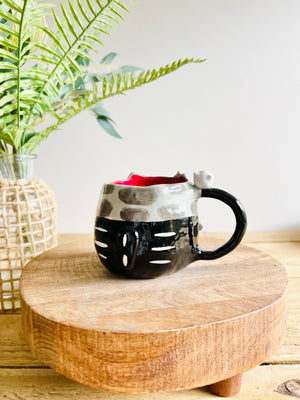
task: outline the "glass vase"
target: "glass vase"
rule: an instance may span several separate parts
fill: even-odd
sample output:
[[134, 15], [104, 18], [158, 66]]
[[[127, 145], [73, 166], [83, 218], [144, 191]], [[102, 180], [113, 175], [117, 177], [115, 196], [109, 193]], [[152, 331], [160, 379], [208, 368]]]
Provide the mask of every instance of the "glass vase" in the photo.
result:
[[23, 155], [19, 154], [0, 154], [0, 175], [1, 173], [0, 179], [6, 179], [14, 181], [28, 181], [33, 179], [34, 169], [34, 160], [38, 157], [34, 154], [27, 154]]

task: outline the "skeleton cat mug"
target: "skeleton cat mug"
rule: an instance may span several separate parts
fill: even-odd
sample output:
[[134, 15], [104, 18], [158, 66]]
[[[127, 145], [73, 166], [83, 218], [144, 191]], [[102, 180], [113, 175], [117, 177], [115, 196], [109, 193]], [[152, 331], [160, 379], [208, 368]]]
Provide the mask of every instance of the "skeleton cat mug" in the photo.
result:
[[[246, 213], [241, 203], [232, 195], [222, 190], [211, 187], [213, 176], [209, 173], [202, 171], [194, 174], [194, 183], [189, 182], [183, 174], [178, 173], [173, 177], [146, 177], [135, 174], [131, 174], [126, 181], [117, 181], [103, 185], [97, 209], [95, 225], [95, 247], [102, 264], [113, 273], [135, 278], [153, 278], [178, 271], [196, 260], [212, 260], [223, 256], [232, 251], [240, 242], [246, 230], [247, 224]], [[198, 239], [200, 227], [197, 209], [197, 201], [203, 197], [213, 198], [223, 202], [231, 208], [235, 216], [236, 224], [235, 229], [230, 239], [224, 245], [210, 252], [200, 248]]]

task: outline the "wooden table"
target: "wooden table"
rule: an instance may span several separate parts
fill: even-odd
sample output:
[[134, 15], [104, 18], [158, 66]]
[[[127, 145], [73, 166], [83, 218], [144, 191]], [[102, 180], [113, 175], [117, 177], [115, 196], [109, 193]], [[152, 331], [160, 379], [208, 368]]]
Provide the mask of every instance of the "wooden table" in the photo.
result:
[[[11, 400], [34, 399], [48, 400], [54, 398], [58, 400], [78, 398], [85, 400], [90, 399], [124, 400], [177, 399], [200, 399], [216, 397], [205, 388], [176, 392], [150, 394], [132, 395], [117, 394], [100, 391], [69, 380], [43, 365], [32, 356], [25, 343], [21, 329], [20, 314], [0, 314], [1, 327], [0, 336], [0, 398]], [[299, 292], [300, 264], [299, 260], [300, 250], [300, 232], [280, 232], [275, 233], [247, 233], [244, 243], [270, 254], [275, 257], [286, 266], [290, 280], [289, 287], [289, 310], [287, 334], [283, 346], [275, 355], [260, 366], [244, 374], [244, 382], [242, 390], [236, 398], [245, 400], [252, 399], [287, 398], [280, 393], [299, 395], [300, 361], [299, 347], [300, 343], [300, 321]], [[80, 235], [61, 235], [61, 242], [80, 239]], [[224, 237], [224, 234], [216, 234], [215, 237]]]

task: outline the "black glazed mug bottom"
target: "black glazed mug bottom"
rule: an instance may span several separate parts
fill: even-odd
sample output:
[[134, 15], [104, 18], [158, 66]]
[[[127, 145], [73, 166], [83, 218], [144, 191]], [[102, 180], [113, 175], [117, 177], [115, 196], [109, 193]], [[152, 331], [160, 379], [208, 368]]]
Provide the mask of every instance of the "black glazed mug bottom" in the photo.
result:
[[133, 278], [155, 278], [162, 275], [173, 273], [185, 267], [189, 264], [197, 259], [195, 252], [194, 242], [198, 234], [198, 216], [190, 216], [192, 217], [156, 222], [145, 222], [123, 221], [112, 220], [102, 217], [97, 217], [95, 225], [95, 247], [102, 264], [113, 273]]

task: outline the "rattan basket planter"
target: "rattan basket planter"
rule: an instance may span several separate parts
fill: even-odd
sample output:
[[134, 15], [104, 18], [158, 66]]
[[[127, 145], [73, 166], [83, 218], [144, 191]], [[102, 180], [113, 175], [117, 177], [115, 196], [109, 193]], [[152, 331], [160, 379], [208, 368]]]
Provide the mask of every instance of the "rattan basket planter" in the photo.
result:
[[42, 180], [37, 177], [28, 181], [24, 180], [16, 180], [4, 179], [0, 180], [0, 312], [13, 311], [20, 307], [19, 279], [21, 274], [22, 269], [31, 259], [45, 251], [57, 246], [56, 215], [56, 204], [54, 194]]

